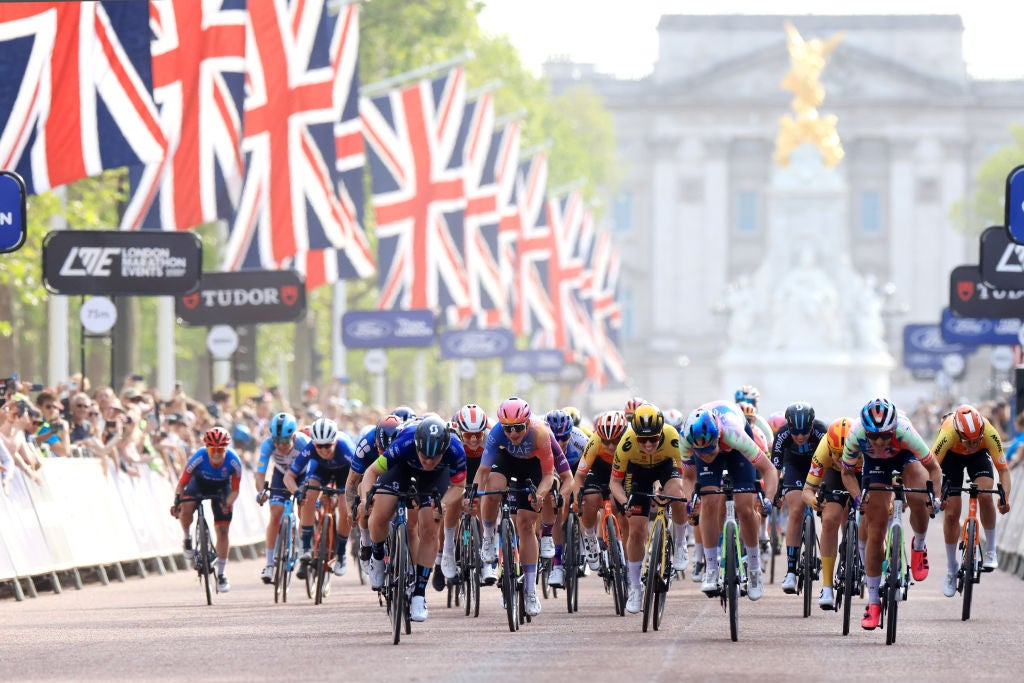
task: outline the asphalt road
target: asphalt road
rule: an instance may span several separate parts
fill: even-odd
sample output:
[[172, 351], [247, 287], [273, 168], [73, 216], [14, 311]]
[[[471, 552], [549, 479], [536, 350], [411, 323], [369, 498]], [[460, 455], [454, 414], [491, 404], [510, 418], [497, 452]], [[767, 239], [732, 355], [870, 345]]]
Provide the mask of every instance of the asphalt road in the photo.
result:
[[326, 603], [317, 607], [297, 590], [286, 604], [274, 605], [272, 589], [258, 581], [259, 560], [229, 564], [232, 589], [208, 607], [193, 571], [129, 578], [125, 584], [88, 584], [79, 592], [66, 585], [63, 595], [44, 593], [34, 599], [0, 601], [0, 681], [47, 680], [283, 680], [287, 678], [366, 681], [607, 680], [613, 677], [646, 681], [702, 680], [728, 675], [767, 680], [850, 679], [863, 676], [932, 681], [979, 679], [1022, 680], [1024, 657], [1021, 646], [1024, 583], [1003, 571], [985, 575], [976, 590], [972, 620], [960, 621], [961, 599], [941, 596], [942, 548], [937, 518], [930, 534], [933, 572], [928, 580], [913, 586], [900, 612], [898, 642], [887, 648], [883, 631], [864, 632], [859, 626], [860, 600], [855, 604], [856, 622], [849, 636], [842, 636], [839, 613], [815, 611], [807, 620], [801, 617], [801, 600], [770, 584], [760, 602], [741, 601], [740, 642], [730, 642], [727, 619], [717, 600], [707, 599], [689, 579], [672, 584], [662, 631], [642, 633], [640, 615], [615, 616], [611, 600], [594, 576], [581, 581], [580, 612], [567, 615], [564, 600], [546, 600], [541, 614], [515, 634], [509, 633], [496, 588], [483, 588], [481, 615], [475, 619], [445, 608], [443, 596], [428, 588], [429, 619], [392, 646], [386, 614], [368, 588], [360, 586], [354, 571], [337, 580]]

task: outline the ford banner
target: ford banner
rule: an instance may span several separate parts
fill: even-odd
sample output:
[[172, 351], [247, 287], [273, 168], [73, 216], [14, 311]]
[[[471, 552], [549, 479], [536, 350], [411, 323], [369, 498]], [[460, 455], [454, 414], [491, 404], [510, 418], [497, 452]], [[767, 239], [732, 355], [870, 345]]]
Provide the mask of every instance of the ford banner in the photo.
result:
[[231, 272], [212, 272], [204, 274], [197, 292], [176, 298], [175, 309], [177, 317], [186, 324], [206, 326], [223, 325], [238, 326], [265, 323], [291, 322], [303, 316], [306, 309], [305, 284], [300, 274], [293, 270], [244, 270]]
[[963, 355], [975, 351], [975, 347], [964, 344], [947, 342], [943, 339], [941, 327], [937, 324], [909, 324], [904, 327], [903, 365], [908, 369], [923, 368], [938, 369], [942, 367], [942, 357], [951, 354], [958, 354]]
[[1013, 345], [1018, 344], [1018, 335], [1021, 325], [1021, 320], [1017, 318], [971, 318], [959, 317], [952, 314], [949, 309], [943, 309], [940, 323], [942, 337], [945, 342], [973, 345]]
[[503, 372], [513, 374], [531, 373], [535, 374], [542, 373], [559, 373], [565, 364], [563, 351], [554, 349], [549, 350], [536, 350], [514, 351], [503, 357]]
[[436, 317], [432, 310], [424, 309], [416, 309], [403, 311], [353, 311], [345, 313], [342, 317], [342, 342], [346, 348], [390, 348], [429, 347], [435, 343], [436, 329]]
[[442, 357], [446, 359], [479, 359], [504, 356], [514, 349], [514, 335], [511, 330], [503, 328], [495, 329], [474, 329], [468, 330], [446, 331], [441, 334], [440, 343]]

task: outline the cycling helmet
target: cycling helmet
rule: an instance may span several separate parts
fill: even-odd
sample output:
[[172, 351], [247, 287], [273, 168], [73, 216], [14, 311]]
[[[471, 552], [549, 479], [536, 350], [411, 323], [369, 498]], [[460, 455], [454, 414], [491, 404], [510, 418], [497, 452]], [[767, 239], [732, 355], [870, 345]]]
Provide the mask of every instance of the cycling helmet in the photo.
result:
[[532, 413], [529, 404], [521, 398], [515, 397], [510, 397], [501, 403], [498, 409], [497, 414], [498, 419], [501, 424], [521, 424], [529, 421]]
[[320, 418], [313, 423], [310, 430], [310, 436], [314, 445], [325, 445], [337, 443], [337, 424], [332, 420], [324, 418]]
[[645, 400], [639, 397], [632, 397], [625, 402], [624, 414], [627, 420], [631, 418], [637, 407], [645, 403]]
[[865, 432], [874, 433], [893, 431], [897, 425], [897, 410], [890, 400], [879, 397], [870, 401], [862, 408], [860, 416]]
[[435, 414], [427, 414], [416, 428], [414, 439], [416, 449], [423, 457], [433, 460], [441, 457], [448, 448], [451, 440], [451, 436], [448, 424], [441, 418]]
[[404, 422], [413, 419], [417, 417], [416, 413], [410, 407], [402, 405], [394, 409], [391, 414], [395, 415], [400, 418]]
[[252, 434], [249, 428], [245, 425], [241, 423], [237, 423], [232, 426], [231, 435], [233, 441], [240, 446], [245, 446], [253, 442]]
[[572, 431], [574, 424], [572, 418], [566, 411], [556, 409], [546, 414], [546, 421], [552, 433], [557, 440], [562, 440], [567, 438]]
[[815, 412], [812, 406], [807, 403], [798, 402], [790, 405], [786, 408], [785, 413], [786, 424], [790, 431], [796, 434], [806, 434], [810, 432], [813, 426], [813, 422], [815, 417]]
[[637, 407], [630, 421], [630, 425], [635, 433], [638, 437], [651, 437], [661, 435], [665, 421], [662, 411], [653, 405], [645, 403]]
[[955, 430], [962, 440], [974, 440], [982, 438], [984, 429], [984, 422], [982, 417], [978, 411], [972, 406], [966, 404], [957, 407], [953, 414], [953, 425]]
[[685, 417], [681, 411], [676, 409], [670, 409], [665, 411], [664, 412], [664, 418], [666, 423], [678, 430], [682, 429]]
[[594, 422], [594, 430], [601, 440], [606, 441], [618, 441], [626, 430], [627, 422], [623, 412], [619, 411], [608, 411], [598, 415]]
[[578, 427], [580, 425], [582, 418], [580, 411], [576, 407], [572, 406], [567, 406], [561, 410], [565, 412], [570, 416], [573, 422], [573, 425]]
[[716, 414], [712, 411], [702, 409], [693, 419], [686, 434], [686, 439], [697, 452], [709, 453], [718, 446], [721, 431]]
[[295, 417], [287, 413], [282, 412], [274, 415], [269, 422], [269, 432], [272, 439], [286, 439], [292, 437], [295, 433], [297, 429], [297, 423]]
[[375, 430], [374, 443], [379, 453], [381, 453], [387, 449], [397, 435], [401, 428], [402, 420], [397, 416], [392, 414], [384, 417], [378, 422]]
[[852, 420], [844, 417], [835, 420], [829, 425], [826, 436], [828, 448], [834, 453], [842, 451], [852, 426]]
[[758, 389], [751, 385], [743, 385], [734, 393], [734, 399], [736, 403], [750, 403], [756, 406], [760, 396]]
[[227, 448], [230, 442], [230, 434], [224, 429], [220, 427], [214, 427], [205, 432], [204, 437], [204, 444], [207, 449], [216, 448]]
[[298, 432], [308, 437], [312, 436], [311, 435], [311, 425], [305, 425], [298, 430]]
[[461, 408], [455, 417], [454, 422], [457, 428], [460, 433], [477, 433], [485, 431], [488, 427], [487, 416], [483, 409], [475, 404], [467, 404]]

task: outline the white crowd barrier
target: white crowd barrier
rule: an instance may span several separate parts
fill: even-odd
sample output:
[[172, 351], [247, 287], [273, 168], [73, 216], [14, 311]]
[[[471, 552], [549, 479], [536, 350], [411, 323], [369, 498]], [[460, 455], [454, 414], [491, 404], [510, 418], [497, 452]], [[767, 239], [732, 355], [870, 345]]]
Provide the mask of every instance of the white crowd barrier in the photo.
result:
[[1024, 580], [1024, 464], [1018, 463], [1011, 470], [1012, 488], [1009, 500], [1011, 507], [1010, 512], [1006, 515], [998, 515], [997, 530], [997, 548], [999, 556], [1000, 568], [1012, 573]]
[[[142, 468], [137, 478], [112, 468], [104, 472], [99, 459], [45, 459], [42, 471], [43, 484], [37, 485], [17, 470], [10, 478], [8, 495], [0, 494], [0, 582], [14, 582], [16, 596], [22, 598], [20, 579], [50, 575], [56, 590], [60, 590], [57, 572], [73, 571], [77, 583], [79, 569], [96, 569], [106, 583], [105, 567], [114, 566], [119, 576], [123, 578], [122, 563], [136, 563], [143, 574], [145, 561], [155, 559], [163, 572], [162, 558], [173, 558], [181, 553], [182, 531], [179, 522], [168, 514], [174, 497], [175, 482], [148, 468]], [[234, 506], [230, 535], [233, 547], [254, 546], [264, 541], [269, 510], [256, 505], [252, 473], [244, 470], [239, 497]], [[207, 507], [207, 519], [213, 522], [212, 512]], [[31, 580], [27, 585], [34, 592]]]

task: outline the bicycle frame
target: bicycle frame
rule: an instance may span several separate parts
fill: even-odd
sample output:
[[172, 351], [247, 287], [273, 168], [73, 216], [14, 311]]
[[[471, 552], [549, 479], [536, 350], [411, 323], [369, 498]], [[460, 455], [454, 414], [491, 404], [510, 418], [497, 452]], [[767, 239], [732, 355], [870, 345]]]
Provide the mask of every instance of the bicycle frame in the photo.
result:
[[195, 542], [194, 555], [194, 567], [198, 572], [200, 580], [203, 585], [208, 605], [212, 605], [212, 595], [219, 592], [215, 579], [213, 583], [213, 591], [211, 591], [211, 578], [214, 574], [214, 564], [217, 558], [214, 542], [205, 515], [203, 501], [208, 500], [213, 504], [220, 500], [218, 498], [200, 495], [201, 496], [178, 497], [175, 504], [188, 503], [195, 503], [196, 511], [195, 532], [193, 536]]
[[969, 620], [971, 611], [974, 584], [980, 583], [982, 573], [988, 571], [983, 566], [979, 534], [980, 522], [978, 511], [978, 494], [998, 494], [1001, 505], [1005, 503], [1005, 493], [1002, 484], [997, 484], [997, 489], [980, 489], [977, 483], [972, 481], [968, 487], [943, 486], [943, 501], [951, 495], [969, 494], [968, 513], [962, 524], [959, 545], [961, 559], [957, 574], [957, 590], [963, 595], [962, 621]]
[[330, 578], [332, 574], [330, 563], [334, 557], [337, 519], [335, 513], [335, 497], [344, 494], [344, 490], [331, 487], [304, 484], [302, 488], [304, 492], [316, 491], [322, 494], [319, 501], [321, 505], [319, 523], [315, 527], [312, 564], [313, 574], [307, 573], [307, 589], [312, 579], [314, 604], [320, 605], [330, 591]]
[[[673, 559], [673, 539], [668, 514], [669, 504], [673, 502], [685, 502], [687, 498], [646, 492], [636, 492], [630, 494], [630, 499], [626, 505], [627, 509], [631, 508], [632, 498], [636, 496], [650, 498], [656, 508], [652, 523], [649, 523], [641, 574], [643, 587], [643, 608], [642, 631], [646, 632], [650, 620], [655, 630], [659, 630], [664, 612], [665, 599], [675, 573], [672, 567]], [[653, 546], [656, 539], [659, 547]]]
[[509, 478], [509, 487], [500, 490], [478, 492], [477, 496], [500, 495], [499, 515], [497, 525], [500, 541], [501, 556], [499, 564], [501, 571], [500, 585], [504, 598], [509, 628], [511, 632], [516, 632], [524, 620], [532, 620], [525, 615], [522, 582], [522, 570], [518, 554], [519, 542], [511, 510], [510, 495], [521, 493], [536, 494], [536, 490], [531, 481], [527, 479], [527, 488], [515, 488], [510, 485], [517, 479]]
[[[606, 593], [612, 593], [617, 616], [624, 616], [627, 591], [627, 583], [624, 547], [622, 541], [622, 534], [618, 519], [615, 513], [609, 489], [605, 487], [590, 486], [583, 489], [584, 496], [588, 491], [602, 494], [603, 503], [598, 515], [599, 534], [598, 538], [601, 549], [599, 573], [603, 580]], [[614, 542], [609, 541], [609, 534], [614, 534]]]
[[294, 504], [294, 498], [291, 493], [283, 489], [267, 489], [274, 493], [286, 493], [282, 514], [280, 519], [274, 553], [274, 602], [287, 602], [287, 592], [293, 570], [298, 558], [298, 550], [296, 540], [298, 522]]

